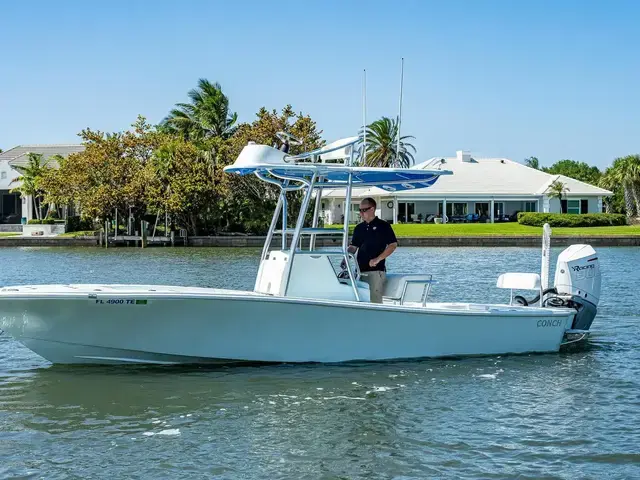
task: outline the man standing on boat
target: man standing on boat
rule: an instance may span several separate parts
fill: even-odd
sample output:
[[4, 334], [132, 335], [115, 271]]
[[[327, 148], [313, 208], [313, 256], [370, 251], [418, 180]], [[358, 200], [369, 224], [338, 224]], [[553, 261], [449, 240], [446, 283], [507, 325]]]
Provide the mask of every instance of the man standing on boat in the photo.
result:
[[382, 303], [382, 296], [386, 275], [385, 259], [391, 255], [397, 247], [397, 239], [391, 225], [387, 222], [378, 218], [375, 213], [376, 203], [373, 198], [366, 198], [361, 201], [359, 211], [363, 221], [355, 227], [349, 250], [352, 254], [358, 249], [357, 259], [361, 273], [361, 279], [370, 285], [370, 298], [372, 303]]

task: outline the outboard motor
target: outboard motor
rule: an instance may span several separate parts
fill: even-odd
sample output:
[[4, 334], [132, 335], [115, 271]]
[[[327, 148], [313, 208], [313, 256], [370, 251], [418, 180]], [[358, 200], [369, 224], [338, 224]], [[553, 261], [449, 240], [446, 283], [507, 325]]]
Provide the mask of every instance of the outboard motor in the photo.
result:
[[543, 305], [553, 307], [564, 307], [575, 308], [577, 312], [572, 325], [572, 329], [579, 330], [589, 330], [597, 311], [601, 286], [601, 275], [598, 258], [594, 249], [589, 245], [577, 244], [569, 247], [561, 252], [557, 260], [554, 284], [555, 295], [549, 293], [544, 300]]

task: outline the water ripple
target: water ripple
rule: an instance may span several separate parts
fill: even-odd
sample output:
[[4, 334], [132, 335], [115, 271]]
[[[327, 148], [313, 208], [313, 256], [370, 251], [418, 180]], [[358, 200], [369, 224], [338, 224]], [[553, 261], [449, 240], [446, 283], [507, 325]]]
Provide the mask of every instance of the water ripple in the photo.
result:
[[[53, 367], [7, 337], [0, 335], [0, 478], [271, 478], [275, 479], [544, 478], [640, 478], [640, 351], [637, 346], [640, 294], [627, 287], [640, 283], [640, 274], [631, 266], [640, 264], [640, 249], [600, 249], [599, 255], [608, 273], [603, 284], [602, 305], [588, 343], [559, 354], [320, 366], [280, 366], [225, 368], [140, 367], [123, 370], [109, 367]], [[0, 284], [87, 281], [191, 284], [250, 289], [257, 266], [254, 249], [157, 249], [141, 250], [43, 249], [1, 249]], [[440, 282], [433, 294], [436, 300], [504, 301], [503, 292], [494, 288], [496, 276], [506, 270], [532, 270], [539, 264], [538, 249], [402, 248], [394, 256], [391, 269], [433, 272]], [[466, 274], [470, 259], [482, 259], [482, 268], [474, 268], [473, 289]]]

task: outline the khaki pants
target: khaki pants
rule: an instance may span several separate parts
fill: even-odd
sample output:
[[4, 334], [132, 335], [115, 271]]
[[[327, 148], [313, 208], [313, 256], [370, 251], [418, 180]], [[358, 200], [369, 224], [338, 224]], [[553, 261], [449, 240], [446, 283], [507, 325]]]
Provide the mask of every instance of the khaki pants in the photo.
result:
[[384, 271], [372, 271], [368, 272], [361, 272], [361, 280], [369, 284], [370, 290], [370, 299], [371, 303], [382, 303], [382, 297], [384, 285], [386, 279], [386, 275]]

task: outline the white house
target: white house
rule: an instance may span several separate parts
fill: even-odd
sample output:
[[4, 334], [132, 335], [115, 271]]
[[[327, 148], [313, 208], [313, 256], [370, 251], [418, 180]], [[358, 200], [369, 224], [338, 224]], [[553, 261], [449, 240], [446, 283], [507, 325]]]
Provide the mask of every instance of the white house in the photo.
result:
[[[11, 190], [20, 184], [13, 181], [21, 175], [15, 167], [28, 165], [28, 153], [43, 154], [43, 161], [50, 161], [51, 156], [58, 155], [65, 157], [72, 153], [81, 152], [86, 148], [82, 145], [22, 145], [10, 149], [0, 154], [0, 224], [20, 224], [22, 219], [30, 220], [36, 216], [31, 196], [22, 197], [16, 193], [11, 193]], [[55, 166], [50, 163], [49, 166]]]
[[[459, 151], [455, 157], [436, 157], [411, 167], [417, 169], [434, 168], [452, 171], [453, 175], [442, 175], [432, 187], [394, 193], [375, 187], [354, 189], [350, 209], [352, 222], [358, 221], [358, 206], [361, 198], [372, 197], [377, 201], [377, 216], [392, 223], [417, 222], [432, 222], [434, 217], [441, 217], [445, 221], [479, 220], [488, 222], [514, 220], [517, 212], [560, 212], [581, 214], [603, 212], [603, 197], [611, 196], [613, 192], [561, 175], [552, 175], [505, 158], [476, 158], [467, 152]], [[346, 199], [342, 189], [330, 189], [323, 192], [322, 210], [326, 223], [342, 223]], [[557, 179], [567, 187], [566, 199], [560, 200], [549, 196], [548, 188]]]

